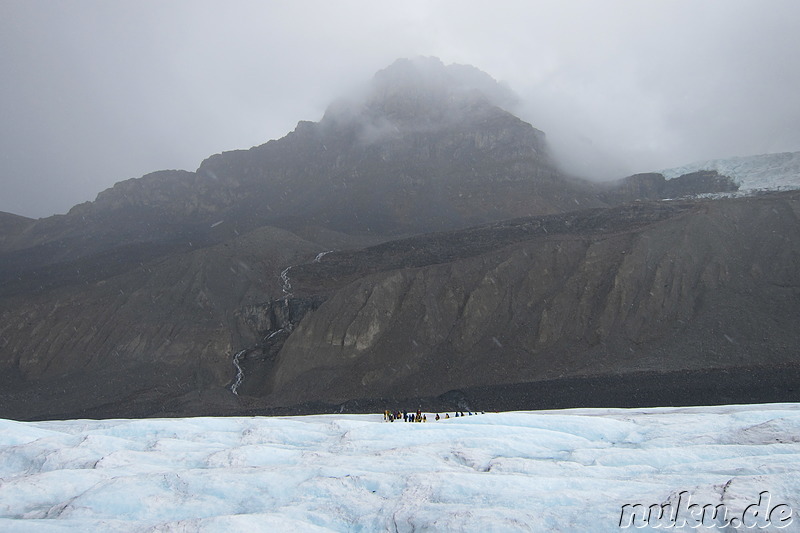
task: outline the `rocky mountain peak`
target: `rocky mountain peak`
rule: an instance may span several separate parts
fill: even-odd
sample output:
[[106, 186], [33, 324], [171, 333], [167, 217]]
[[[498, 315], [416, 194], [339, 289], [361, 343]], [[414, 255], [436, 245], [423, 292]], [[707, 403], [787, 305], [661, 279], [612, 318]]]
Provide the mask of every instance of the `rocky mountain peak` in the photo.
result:
[[450, 229], [512, 217], [558, 212], [597, 204], [591, 190], [563, 179], [549, 155], [544, 134], [506, 110], [516, 99], [510, 89], [479, 69], [464, 65], [445, 65], [437, 58], [400, 59], [376, 74], [364, 89], [332, 104], [320, 122], [300, 122], [294, 132], [251, 149], [226, 152], [208, 157], [195, 172], [161, 171], [119, 183], [98, 195], [97, 200], [74, 208], [63, 220], [44, 222], [35, 227], [38, 242], [77, 240], [83, 244], [69, 247], [71, 257], [132, 241], [136, 243], [158, 241], [217, 242], [208, 236], [221, 220], [230, 231], [245, 232], [265, 224], [289, 229], [310, 226], [357, 234], [393, 234]]
[[361, 123], [366, 127], [381, 124], [390, 129], [404, 130], [437, 127], [463, 123], [498, 115], [512, 116], [503, 110], [510, 108], [516, 103], [517, 98], [509, 88], [473, 66], [453, 64], [445, 65], [436, 57], [419, 57], [410, 59], [399, 59], [386, 68], [376, 73], [368, 86], [363, 92], [337, 101], [329, 107], [322, 121], [323, 125], [334, 123], [342, 124]]

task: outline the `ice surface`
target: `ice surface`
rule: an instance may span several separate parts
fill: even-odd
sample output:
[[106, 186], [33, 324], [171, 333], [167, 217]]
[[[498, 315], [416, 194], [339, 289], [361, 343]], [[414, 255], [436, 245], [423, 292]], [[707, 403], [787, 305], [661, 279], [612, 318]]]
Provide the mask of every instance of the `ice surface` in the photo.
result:
[[688, 165], [660, 171], [666, 179], [670, 179], [701, 170], [716, 170], [719, 174], [731, 177], [741, 187], [739, 192], [744, 193], [765, 190], [787, 190], [800, 189], [800, 152], [789, 152], [787, 153], [767, 154], [745, 157], [737, 157], [705, 161], [694, 163]]
[[[724, 503], [734, 515], [757, 502], [760, 492], [769, 491], [773, 504], [783, 503], [800, 512], [800, 404], [641, 409], [586, 409], [482, 414], [437, 421], [428, 413], [428, 423], [384, 422], [382, 415], [328, 415], [274, 418], [209, 418], [30, 422], [0, 421], [0, 532], [117, 531], [466, 531], [618, 531], [621, 507], [626, 504], [661, 504], [675, 501], [684, 490], [700, 505]], [[784, 531], [799, 531], [797, 518]]]

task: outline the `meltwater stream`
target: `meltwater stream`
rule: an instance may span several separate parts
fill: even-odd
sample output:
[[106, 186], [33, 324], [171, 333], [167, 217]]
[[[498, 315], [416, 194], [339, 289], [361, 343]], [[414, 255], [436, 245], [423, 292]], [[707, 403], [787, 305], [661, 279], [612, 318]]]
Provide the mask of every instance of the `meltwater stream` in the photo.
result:
[[[287, 320], [289, 316], [288, 309], [289, 300], [293, 295], [291, 282], [289, 277], [289, 273], [292, 268], [298, 265], [292, 265], [287, 267], [280, 273], [281, 287], [283, 295], [282, 299], [286, 314]], [[230, 389], [233, 394], [238, 396], [238, 389], [243, 381], [244, 377], [244, 371], [241, 365], [241, 360], [250, 349], [243, 349], [236, 353], [233, 358], [232, 363], [236, 370], [236, 377]], [[264, 338], [264, 343], [279, 333], [287, 330], [291, 331], [295, 324], [289, 322], [288, 326], [283, 327], [271, 333]], [[318, 253], [312, 261], [314, 263], [319, 263], [325, 255], [332, 253], [335, 250], [329, 250]]]

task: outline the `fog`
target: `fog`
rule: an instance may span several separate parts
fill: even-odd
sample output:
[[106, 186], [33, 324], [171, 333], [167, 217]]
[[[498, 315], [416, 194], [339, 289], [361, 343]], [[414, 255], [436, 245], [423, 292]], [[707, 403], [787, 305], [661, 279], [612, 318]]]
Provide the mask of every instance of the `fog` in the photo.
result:
[[445, 63], [472, 64], [512, 89], [519, 99], [512, 111], [545, 133], [566, 170], [594, 178], [608, 178], [684, 164], [693, 160], [800, 150], [800, 33], [796, 29], [800, 6], [795, 0], [738, 1], [522, 1], [518, 2], [412, 1], [402, 3], [298, 1], [293, 2], [184, 0], [144, 1], [3, 0], [0, 6], [0, 210], [35, 217], [64, 212], [117, 182], [161, 169], [196, 169], [205, 157], [226, 150], [247, 148], [287, 134], [299, 120], [320, 120], [330, 102], [353, 91], [399, 57], [438, 56]]

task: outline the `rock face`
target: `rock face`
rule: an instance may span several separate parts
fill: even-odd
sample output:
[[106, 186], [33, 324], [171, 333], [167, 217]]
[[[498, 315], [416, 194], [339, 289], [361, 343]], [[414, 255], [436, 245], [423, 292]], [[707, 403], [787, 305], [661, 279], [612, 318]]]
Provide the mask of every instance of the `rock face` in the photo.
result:
[[294, 330], [307, 314], [316, 310], [326, 299], [320, 295], [315, 295], [310, 297], [300, 298], [286, 296], [268, 303], [246, 306], [238, 313], [238, 317], [246, 326], [242, 330], [257, 333], [250, 342], [249, 347], [242, 350], [237, 360], [237, 376], [230, 390], [237, 395], [264, 395], [265, 385], [272, 376], [279, 352]]
[[[319, 123], [302, 122], [287, 138], [245, 151], [224, 153], [205, 160], [196, 173], [230, 185], [233, 190], [247, 190], [246, 209], [272, 224], [293, 228], [310, 223], [342, 231], [392, 234], [450, 229], [509, 217], [556, 212], [574, 208], [576, 201], [585, 206], [601, 205], [586, 185], [567, 181], [558, 173], [546, 147], [544, 134], [494, 104], [502, 92], [496, 82], [481, 72], [467, 67], [444, 66], [436, 59], [401, 60], [377, 74], [365, 97], [355, 101], [341, 101], [331, 106]], [[253, 183], [263, 184], [258, 190], [251, 188]]]
[[[281, 351], [269, 392], [273, 402], [289, 404], [312, 400], [343, 402], [357, 390], [366, 398], [435, 396], [452, 389], [580, 376], [616, 375], [644, 371], [694, 371], [703, 369], [797, 364], [796, 347], [800, 339], [794, 320], [800, 310], [800, 228], [797, 217], [800, 207], [800, 195], [793, 193], [764, 198], [666, 204], [652, 204], [535, 219], [483, 228], [498, 244], [495, 249], [462, 247], [463, 235], [457, 234], [405, 241], [409, 256], [420, 256], [420, 247], [431, 252], [428, 260], [408, 265], [396, 242], [381, 270], [359, 278], [340, 288], [296, 329]], [[441, 252], [451, 242], [455, 249]]]
[[[74, 401], [45, 401], [36, 408], [56, 415], [81, 413], [85, 409], [111, 403], [130, 410], [130, 400], [147, 391], [157, 390], [165, 396], [201, 389], [223, 389], [232, 379], [231, 356], [239, 348], [250, 346], [256, 333], [243, 326], [235, 311], [282, 295], [278, 276], [286, 263], [299, 262], [317, 252], [319, 246], [280, 229], [263, 228], [222, 244], [180, 252], [130, 265], [123, 271], [96, 279], [94, 272], [82, 270], [83, 263], [60, 265], [64, 271], [53, 269], [49, 275], [74, 276], [50, 288], [36, 288], [0, 299], [0, 334], [4, 369], [18, 376], [18, 383], [8, 384], [8, 390], [23, 392], [37, 383], [49, 391], [85, 390], [83, 394], [76, 393]], [[112, 383], [111, 387], [93, 392], [89, 385]], [[141, 376], [149, 376], [144, 382], [137, 380]]]
[[739, 187], [733, 179], [727, 176], [721, 175], [716, 171], [706, 171], [702, 170], [684, 174], [667, 180], [663, 174], [654, 173], [637, 174], [602, 186], [606, 191], [602, 196], [608, 203], [615, 204], [639, 200], [653, 200], [689, 197], [706, 194], [721, 193], [737, 191]]
[[661, 175], [634, 176], [613, 189], [562, 177], [549, 156], [544, 134], [505, 110], [514, 95], [478, 69], [419, 59], [399, 61], [378, 73], [362, 95], [333, 104], [319, 123], [303, 122], [288, 136], [254, 148], [211, 156], [194, 172], [168, 170], [120, 183], [64, 215], [36, 221], [0, 214], [0, 417], [29, 418], [223, 414], [323, 410], [340, 401], [372, 406], [387, 397], [463, 402], [467, 391], [485, 395], [507, 384], [523, 385], [553, 379], [568, 386], [633, 371], [722, 372], [748, 365], [763, 379], [773, 364], [795, 366], [798, 266], [797, 195], [788, 193], [719, 201], [647, 202], [611, 207], [620, 203], [725, 190], [733, 185], [723, 176], [706, 172], [665, 181]]

